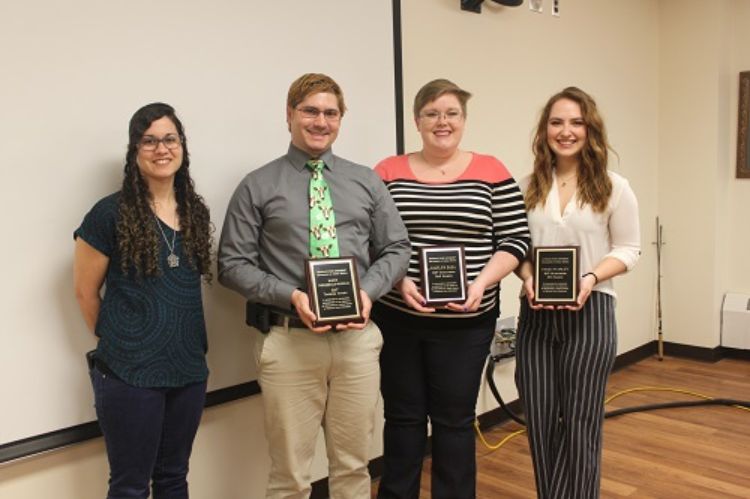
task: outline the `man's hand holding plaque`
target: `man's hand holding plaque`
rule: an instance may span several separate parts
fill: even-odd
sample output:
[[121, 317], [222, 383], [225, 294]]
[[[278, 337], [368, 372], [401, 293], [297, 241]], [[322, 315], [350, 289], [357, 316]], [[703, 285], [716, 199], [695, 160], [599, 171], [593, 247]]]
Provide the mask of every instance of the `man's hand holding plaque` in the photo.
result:
[[534, 247], [533, 261], [534, 304], [541, 305], [576, 305], [579, 292], [579, 246], [574, 246]]
[[345, 258], [334, 258], [308, 259], [305, 266], [310, 308], [317, 319], [311, 323], [315, 327], [355, 323], [365, 323], [365, 318], [363, 313], [364, 299], [360, 290], [355, 260], [351, 257]]
[[420, 267], [422, 290], [426, 306], [437, 305], [443, 305], [449, 303], [463, 303], [467, 298], [466, 270], [464, 246], [460, 245], [441, 245], [420, 248]]

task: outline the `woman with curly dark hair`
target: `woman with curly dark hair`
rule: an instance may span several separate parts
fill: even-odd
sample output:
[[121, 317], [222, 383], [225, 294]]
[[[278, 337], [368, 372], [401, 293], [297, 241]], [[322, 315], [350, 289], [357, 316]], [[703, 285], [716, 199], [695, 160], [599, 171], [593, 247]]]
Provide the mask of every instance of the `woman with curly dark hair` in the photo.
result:
[[183, 126], [170, 105], [155, 103], [140, 108], [130, 120], [128, 146], [121, 190], [98, 201], [75, 232], [74, 276], [76, 297], [86, 324], [100, 338], [96, 349], [89, 358], [97, 415], [105, 440], [110, 467], [108, 498], [147, 498], [151, 484], [154, 498], [187, 498], [188, 461], [204, 404], [208, 371], [205, 358], [207, 344], [201, 293], [201, 277], [210, 282], [212, 231], [208, 207], [195, 190], [189, 171], [189, 156]]
[[519, 182], [525, 198], [533, 246], [578, 246], [580, 259], [579, 293], [574, 304], [560, 306], [540, 305], [535, 301], [532, 262], [527, 260], [518, 267], [517, 274], [524, 281], [516, 351], [516, 381], [526, 417], [538, 496], [542, 499], [590, 499], [599, 497], [604, 393], [608, 376], [614, 364], [617, 342], [614, 307], [616, 298], [612, 278], [633, 268], [640, 256], [640, 232], [637, 200], [627, 180], [608, 169], [608, 141], [604, 124], [593, 97], [575, 87], [568, 87], [551, 97], [542, 111], [533, 142], [535, 158], [533, 174]]

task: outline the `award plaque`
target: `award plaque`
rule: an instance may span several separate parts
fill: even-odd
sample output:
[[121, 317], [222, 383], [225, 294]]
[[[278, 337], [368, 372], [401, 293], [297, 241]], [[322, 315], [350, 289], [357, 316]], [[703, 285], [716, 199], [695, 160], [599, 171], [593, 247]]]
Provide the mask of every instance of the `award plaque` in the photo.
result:
[[356, 264], [352, 257], [345, 258], [332, 258], [310, 259], [306, 260], [306, 276], [311, 309], [318, 319], [312, 324], [317, 327], [321, 326], [363, 321], [361, 308], [362, 308]]
[[534, 291], [536, 304], [551, 305], [575, 305], [578, 295], [579, 271], [579, 246], [565, 246], [553, 247], [534, 247]]
[[453, 302], [459, 303], [464, 302], [467, 298], [465, 254], [463, 245], [439, 245], [420, 248], [420, 258], [419, 262], [423, 295], [428, 306]]

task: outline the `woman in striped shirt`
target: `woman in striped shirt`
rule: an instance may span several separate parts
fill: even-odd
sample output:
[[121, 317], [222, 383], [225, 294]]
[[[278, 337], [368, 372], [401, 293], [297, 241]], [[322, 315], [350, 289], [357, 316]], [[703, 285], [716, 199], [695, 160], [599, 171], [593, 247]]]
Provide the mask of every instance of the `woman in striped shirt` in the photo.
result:
[[589, 499], [599, 497], [604, 392], [608, 375], [614, 363], [617, 345], [612, 278], [633, 268], [640, 254], [640, 236], [636, 198], [626, 178], [607, 170], [608, 144], [605, 128], [593, 99], [577, 87], [569, 87], [551, 97], [541, 115], [533, 144], [535, 158], [533, 174], [520, 182], [529, 212], [529, 222], [534, 246], [579, 246], [581, 275], [576, 304], [556, 307], [535, 305], [532, 263], [524, 262], [517, 271], [524, 283], [516, 355], [517, 361], [516, 380], [526, 416], [538, 494], [541, 499]]
[[[373, 317], [383, 331], [384, 345], [381, 355], [381, 390], [385, 401], [384, 470], [378, 494], [382, 498], [418, 498], [422, 460], [426, 449], [428, 417], [432, 427], [432, 497], [457, 499], [475, 497], [475, 446], [473, 424], [482, 368], [490, 346], [499, 309], [499, 282], [525, 258], [530, 239], [522, 195], [515, 181], [504, 165], [495, 157], [464, 151], [459, 148], [465, 125], [467, 100], [471, 95], [448, 80], [441, 79], [425, 84], [414, 99], [414, 119], [423, 143], [421, 151], [385, 159], [374, 169], [384, 180], [408, 229], [412, 252], [407, 276], [375, 305]], [[432, 307], [426, 302], [420, 278], [419, 250], [438, 245], [460, 245], [464, 247], [468, 285], [465, 300]]]

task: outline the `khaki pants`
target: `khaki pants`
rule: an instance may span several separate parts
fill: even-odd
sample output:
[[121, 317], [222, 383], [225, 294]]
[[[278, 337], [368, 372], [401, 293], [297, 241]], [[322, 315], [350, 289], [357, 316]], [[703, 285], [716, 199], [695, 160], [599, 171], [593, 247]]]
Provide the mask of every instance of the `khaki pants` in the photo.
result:
[[258, 380], [263, 393], [266, 432], [271, 460], [271, 468], [266, 496], [270, 499], [306, 498], [310, 495], [311, 469], [319, 428], [323, 427], [329, 464], [329, 490], [331, 499], [369, 498], [371, 484], [367, 467], [374, 425], [374, 414], [378, 397], [380, 375], [379, 356], [383, 341], [379, 328], [371, 321], [363, 330], [349, 330], [333, 333], [317, 334], [305, 328], [272, 327], [268, 334], [257, 333], [255, 356], [258, 369]]

